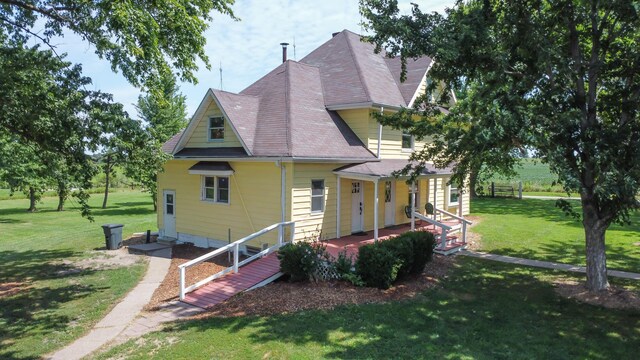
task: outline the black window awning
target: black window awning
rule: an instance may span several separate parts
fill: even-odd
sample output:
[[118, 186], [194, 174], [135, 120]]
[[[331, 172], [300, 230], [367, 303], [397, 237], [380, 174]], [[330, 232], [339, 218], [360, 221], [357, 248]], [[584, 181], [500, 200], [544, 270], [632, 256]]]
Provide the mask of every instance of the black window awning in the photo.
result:
[[201, 175], [222, 176], [230, 176], [235, 172], [228, 162], [206, 161], [201, 161], [189, 168], [189, 174]]

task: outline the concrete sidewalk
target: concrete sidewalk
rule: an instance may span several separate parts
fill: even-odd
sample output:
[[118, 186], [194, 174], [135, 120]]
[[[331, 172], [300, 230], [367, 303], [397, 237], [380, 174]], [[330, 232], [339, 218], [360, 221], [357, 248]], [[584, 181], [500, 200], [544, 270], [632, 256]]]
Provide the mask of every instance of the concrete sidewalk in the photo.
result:
[[[137, 320], [143, 308], [150, 300], [155, 290], [164, 279], [171, 263], [171, 248], [164, 248], [151, 253], [149, 257], [149, 264], [146, 274], [140, 283], [119, 303], [86, 335], [46, 358], [51, 359], [70, 360], [83, 358], [113, 340], [130, 334], [134, 335], [141, 332], [136, 330], [139, 324], [151, 324], [146, 320]], [[171, 308], [171, 315], [156, 315], [164, 319], [175, 320], [174, 316], [179, 316], [181, 308], [175, 309]]]
[[[586, 268], [583, 266], [579, 266], [567, 264], [544, 261], [527, 259], [479, 252], [467, 250], [463, 250], [458, 253], [460, 255], [507, 263], [542, 268], [559, 270], [580, 273], [586, 273]], [[613, 270], [609, 270], [607, 275], [614, 277], [636, 280], [640, 280], [640, 274], [636, 273]]]

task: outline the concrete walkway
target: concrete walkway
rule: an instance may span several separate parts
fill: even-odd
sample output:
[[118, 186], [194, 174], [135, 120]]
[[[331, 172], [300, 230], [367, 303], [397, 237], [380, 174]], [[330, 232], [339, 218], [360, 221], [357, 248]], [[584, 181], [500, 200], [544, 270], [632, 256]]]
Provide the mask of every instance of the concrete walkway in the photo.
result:
[[143, 308], [150, 300], [155, 290], [163, 280], [169, 268], [171, 261], [171, 248], [165, 248], [150, 253], [148, 269], [142, 281], [93, 328], [88, 334], [48, 357], [48, 359], [54, 359], [67, 360], [80, 359], [90, 354], [102, 346], [115, 340], [128, 339], [148, 332], [162, 322], [171, 321], [183, 316], [189, 316], [196, 312], [187, 305], [169, 304], [166, 309], [156, 312], [140, 316]]
[[529, 199], [550, 200], [558, 200], [562, 199], [567, 200], [581, 200], [580, 197], [557, 196], [545, 196], [527, 195], [523, 195], [522, 198], [525, 199]]
[[[460, 255], [507, 263], [542, 268], [559, 270], [580, 273], [586, 273], [586, 268], [583, 266], [579, 266], [567, 264], [544, 261], [526, 259], [480, 252], [464, 250], [457, 253]], [[614, 270], [609, 270], [608, 273], [609, 276], [627, 279], [640, 280], [640, 274]]]

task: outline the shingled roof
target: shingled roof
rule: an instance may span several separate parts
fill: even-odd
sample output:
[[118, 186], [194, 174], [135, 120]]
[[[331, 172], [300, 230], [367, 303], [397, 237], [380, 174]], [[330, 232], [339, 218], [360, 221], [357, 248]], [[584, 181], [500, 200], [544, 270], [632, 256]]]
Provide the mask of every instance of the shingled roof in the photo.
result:
[[[331, 106], [357, 104], [383, 105], [396, 107], [408, 106], [421, 83], [431, 62], [429, 57], [407, 62], [407, 81], [400, 83], [400, 60], [387, 58], [382, 54], [375, 54], [373, 45], [360, 41], [360, 36], [344, 29], [299, 62], [288, 60], [238, 94], [213, 89], [208, 93], [219, 105], [243, 144], [248, 156], [261, 157], [291, 157], [321, 159], [377, 160], [374, 156], [337, 113], [331, 110]], [[188, 128], [183, 136], [190, 136]]]

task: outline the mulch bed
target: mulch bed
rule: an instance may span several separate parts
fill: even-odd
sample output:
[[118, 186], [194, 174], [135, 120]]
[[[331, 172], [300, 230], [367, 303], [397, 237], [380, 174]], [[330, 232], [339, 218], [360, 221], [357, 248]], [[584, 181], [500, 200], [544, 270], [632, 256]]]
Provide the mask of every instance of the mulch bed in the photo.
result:
[[580, 302], [612, 309], [640, 310], [640, 298], [637, 293], [618, 286], [611, 285], [609, 289], [594, 294], [588, 291], [585, 284], [574, 280], [565, 279], [555, 280], [554, 285], [556, 293], [563, 297], [576, 300]]
[[[170, 301], [178, 299], [179, 291], [179, 265], [212, 251], [214, 249], [206, 248], [201, 248], [186, 244], [175, 245], [172, 250], [172, 260], [168, 272], [160, 286], [155, 291], [149, 303], [145, 306], [145, 310], [153, 310], [164, 303]], [[187, 284], [192, 284], [208, 277], [230, 266], [227, 253], [221, 255], [187, 269], [186, 274], [186, 279]]]
[[286, 281], [278, 281], [261, 288], [252, 291], [239, 294], [222, 303], [215, 306], [205, 313], [199, 314], [194, 318], [223, 317], [233, 317], [251, 315], [257, 315], [261, 316], [296, 312], [303, 310], [316, 309], [331, 309], [339, 305], [371, 303], [378, 303], [408, 299], [420, 294], [424, 290], [437, 286], [440, 280], [445, 277], [454, 262], [454, 258], [435, 255], [433, 261], [429, 263], [422, 274], [413, 276], [397, 282], [394, 286], [386, 290], [364, 287], [357, 287], [344, 281], [290, 283]]

